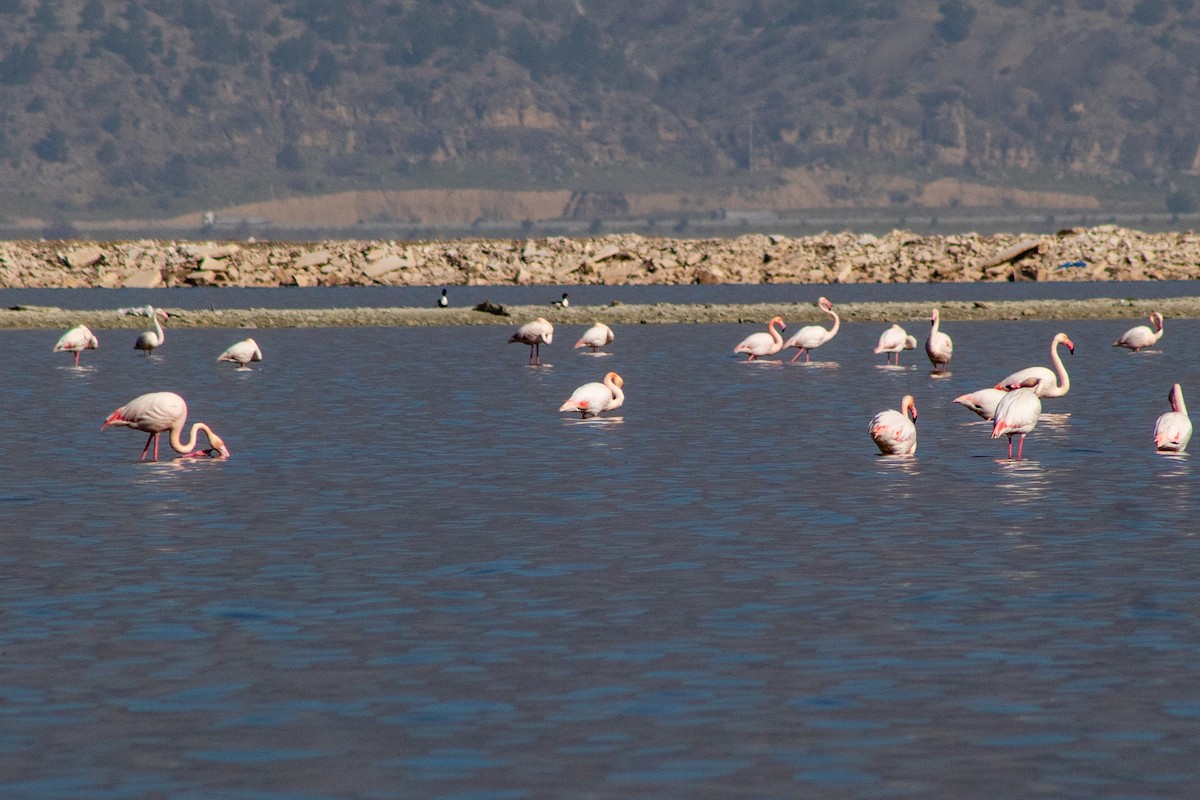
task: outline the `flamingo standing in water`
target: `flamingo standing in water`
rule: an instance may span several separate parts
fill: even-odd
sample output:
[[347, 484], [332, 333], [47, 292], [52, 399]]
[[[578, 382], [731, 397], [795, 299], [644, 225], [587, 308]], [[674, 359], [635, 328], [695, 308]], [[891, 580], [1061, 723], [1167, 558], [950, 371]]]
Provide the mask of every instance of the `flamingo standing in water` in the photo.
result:
[[622, 389], [624, 380], [616, 372], [608, 372], [603, 379], [603, 383], [591, 382], [578, 387], [567, 401], [560, 407], [559, 411], [578, 411], [584, 419], [596, 416], [601, 412], [614, 410], [623, 404], [625, 397]]
[[1041, 398], [1038, 391], [1041, 378], [1035, 375], [1025, 378], [1022, 382], [1009, 385], [1007, 394], [1001, 399], [995, 410], [993, 430], [990, 438], [995, 439], [1003, 435], [1008, 436], [1008, 459], [1012, 461], [1012, 436], [1020, 435], [1016, 460], [1021, 460], [1025, 436], [1037, 427], [1042, 408]]
[[140, 334], [134, 344], [134, 349], [144, 350], [148, 357], [155, 348], [161, 346], [165, 341], [165, 332], [159, 323], [160, 315], [165, 322], [168, 316], [166, 310], [147, 307], [153, 312], [149, 315], [153, 322], [155, 330], [151, 331], [145, 331]]
[[1053, 338], [1050, 349], [1052, 362], [1055, 367], [1056, 372], [1041, 366], [1026, 368], [1013, 373], [995, 385], [996, 390], [1005, 390], [1010, 386], [1022, 384], [1029, 378], [1034, 377], [1039, 379], [1035, 390], [1040, 398], [1059, 397], [1066, 395], [1070, 388], [1070, 381], [1064, 365], [1057, 351], [1058, 344], [1065, 344], [1073, 355], [1074, 344], [1066, 334], [1060, 332]]
[[900, 411], [890, 409], [879, 413], [870, 421], [869, 434], [883, 455], [915, 455], [917, 442], [915, 422], [918, 415], [913, 396], [905, 395], [902, 400]]
[[614, 339], [613, 331], [606, 324], [597, 321], [593, 326], [586, 330], [574, 346], [574, 348], [589, 347], [593, 353], [599, 352], [602, 346], [612, 343]]
[[1124, 347], [1134, 352], [1155, 344], [1163, 337], [1163, 315], [1156, 311], [1149, 315], [1150, 322], [1154, 325], [1154, 330], [1145, 325], [1133, 327], [1124, 333], [1118, 340], [1113, 343], [1113, 347]]
[[553, 336], [553, 325], [544, 318], [538, 317], [533, 321], [522, 325], [510, 338], [509, 343], [517, 342], [530, 346], [530, 352], [529, 365], [540, 365], [540, 343], [551, 344]]
[[970, 393], [964, 394], [954, 398], [953, 402], [971, 410], [985, 420], [992, 420], [998, 403], [1007, 394], [1005, 391], [993, 388], [987, 388]]
[[[753, 361], [760, 357], [777, 354], [783, 348], [783, 340], [780, 331], [787, 329], [783, 319], [779, 316], [774, 316], [768, 324], [768, 332], [764, 333], [760, 332], [752, 334], [746, 338], [734, 348], [733, 353], [748, 353], [748, 361]], [[779, 331], [774, 328], [779, 325]]]
[[831, 340], [838, 332], [840, 325], [839, 315], [833, 311], [833, 305], [826, 297], [820, 297], [817, 302], [817, 308], [833, 317], [833, 324], [829, 329], [816, 325], [802, 327], [799, 331], [784, 343], [784, 348], [798, 347], [798, 351], [788, 363], [795, 362], [802, 353], [805, 357], [805, 362], [809, 363], [811, 350], [816, 348]]
[[248, 369], [247, 364], [253, 362], [263, 361], [262, 352], [252, 337], [231, 345], [217, 358], [217, 362], [226, 361], [236, 363], [239, 369]]
[[1169, 393], [1169, 400], [1172, 410], [1161, 415], [1156, 421], [1154, 429], [1154, 437], [1156, 449], [1161, 452], [1183, 452], [1191, 438], [1193, 427], [1187, 412], [1180, 384], [1175, 383]]
[[887, 353], [887, 364], [892, 363], [892, 355], [895, 354], [895, 365], [899, 366], [899, 355], [902, 350], [911, 350], [916, 348], [916, 338], [910, 335], [898, 324], [893, 324], [890, 328], [884, 331], [879, 340], [878, 344], [874, 350], [874, 354]]
[[56, 343], [52, 352], [69, 352], [74, 354], [75, 367], [79, 366], [80, 353], [86, 349], [98, 349], [98, 339], [87, 326], [80, 325], [65, 332]]
[[931, 331], [925, 343], [925, 350], [932, 364], [934, 373], [944, 372], [951, 358], [953, 350], [953, 343], [949, 335], [940, 331], [940, 318], [939, 311], [935, 307], [931, 314]]
[[[144, 461], [152, 441], [154, 445], [154, 461], [158, 460], [159, 434], [169, 431], [170, 447], [184, 457], [218, 456], [227, 458], [231, 454], [222, 439], [204, 423], [198, 421], [192, 425], [188, 442], [181, 442], [181, 433], [186, 423], [187, 405], [181, 396], [172, 392], [155, 392], [138, 396], [112, 413], [103, 424], [101, 430], [110, 426], [133, 428], [150, 434], [140, 458]], [[203, 431], [208, 438], [210, 447], [202, 450], [192, 450], [196, 445], [198, 431]]]

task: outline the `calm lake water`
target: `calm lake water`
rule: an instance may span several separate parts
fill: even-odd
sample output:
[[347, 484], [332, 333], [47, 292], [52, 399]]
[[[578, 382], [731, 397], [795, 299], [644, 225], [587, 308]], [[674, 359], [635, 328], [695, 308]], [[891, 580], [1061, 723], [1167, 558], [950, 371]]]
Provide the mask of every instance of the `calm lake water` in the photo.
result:
[[[58, 331], [0, 331], [8, 369], [0, 410], [7, 431], [0, 466], [0, 659], [0, 798], [795, 798], [1194, 798], [1200, 770], [1200, 547], [1195, 456], [1156, 455], [1150, 433], [1174, 381], [1199, 408], [1198, 321], [1168, 319], [1160, 352], [1132, 354], [1109, 346], [1129, 322], [963, 323], [942, 319], [957, 346], [949, 378], [933, 379], [920, 349], [889, 370], [870, 352], [885, 325], [847, 324], [811, 365], [744, 362], [730, 352], [756, 325], [619, 327], [608, 357], [570, 350], [582, 327], [561, 327], [535, 369], [505, 328], [254, 330], [267, 360], [245, 373], [213, 359], [245, 330], [176, 330], [151, 359], [131, 349], [133, 331], [104, 331], [78, 371], [51, 349]], [[1076, 342], [1070, 395], [1045, 402], [1046, 418], [1025, 444], [1026, 461], [1009, 463], [987, 424], [950, 401], [1024, 366], [1049, 363], [1049, 340], [1062, 329]], [[113, 408], [153, 390], [175, 390], [227, 440], [231, 460], [139, 463], [144, 434], [99, 427]], [[880, 458], [866, 431], [870, 417], [913, 393], [920, 413], [916, 459]], [[614, 369], [624, 377], [628, 401], [613, 417], [584, 422], [556, 411], [573, 389]], [[907, 326], [923, 342], [927, 324]]]

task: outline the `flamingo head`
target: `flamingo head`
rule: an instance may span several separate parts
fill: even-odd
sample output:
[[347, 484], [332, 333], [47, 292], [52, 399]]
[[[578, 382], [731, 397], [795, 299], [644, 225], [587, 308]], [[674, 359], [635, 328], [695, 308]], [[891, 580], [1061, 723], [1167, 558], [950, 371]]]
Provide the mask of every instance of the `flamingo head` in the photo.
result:
[[1060, 333], [1055, 336], [1054, 341], [1055, 344], [1060, 343], [1065, 344], [1068, 348], [1069, 352], [1073, 354], [1075, 347], [1071, 339], [1064, 333]]
[[1173, 411], [1178, 412], [1182, 404], [1182, 389], [1179, 383], [1174, 384], [1169, 392], [1168, 399]]
[[221, 437], [211, 430], [207, 430], [210, 447], [206, 449], [198, 450], [185, 454], [181, 457], [188, 458], [200, 458], [204, 457], [221, 458], [230, 458], [230, 452]]
[[103, 430], [109, 426], [122, 421], [121, 413], [123, 409], [123, 407], [112, 412], [102, 425], [101, 430]]
[[817, 302], [818, 307], [822, 310], [827, 311], [832, 311], [833, 305], [826, 297], [820, 297]]
[[605, 377], [605, 382], [609, 382], [618, 387], [623, 387], [623, 378], [615, 372], [608, 372]]
[[1163, 329], [1163, 315], [1156, 311], [1150, 314], [1150, 320], [1157, 330], [1160, 331]]
[[771, 320], [768, 327], [778, 324], [781, 331], [786, 329], [786, 325], [783, 319], [779, 316], [774, 316]]
[[154, 316], [158, 317], [163, 322], [167, 321], [170, 316], [166, 310], [161, 308], [154, 308]]
[[1041, 378], [1034, 376], [1032, 376], [1019, 383], [1014, 383], [998, 387], [1002, 389], [1002, 390], [1011, 392], [1023, 388], [1031, 388], [1035, 389], [1041, 383]]
[[901, 413], [909, 416], [914, 423], [918, 419], [918, 414], [913, 395], [906, 395], [902, 398], [901, 409]]
[[930, 318], [931, 324], [937, 324], [939, 320], [939, 312], [936, 308], [932, 310]]

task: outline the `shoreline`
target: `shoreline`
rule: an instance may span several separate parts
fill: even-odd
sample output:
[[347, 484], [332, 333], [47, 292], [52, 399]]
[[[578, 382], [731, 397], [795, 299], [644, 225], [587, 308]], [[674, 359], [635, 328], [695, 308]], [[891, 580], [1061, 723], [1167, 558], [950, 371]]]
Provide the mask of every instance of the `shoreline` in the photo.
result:
[[[364, 307], [320, 309], [273, 309], [261, 308], [206, 310], [165, 308], [170, 315], [168, 328], [246, 328], [419, 327], [483, 325], [514, 327], [541, 316], [558, 325], [588, 326], [597, 320], [612, 325], [653, 324], [762, 324], [777, 314], [790, 324], [820, 322], [828, 319], [814, 304], [678, 304], [658, 303], [576, 306], [566, 309], [527, 305], [497, 306], [504, 314], [465, 308]], [[835, 309], [844, 323], [926, 321], [933, 306], [939, 308], [944, 321], [1139, 319], [1159, 310], [1167, 319], [1200, 318], [1200, 296], [1143, 300], [1100, 298], [1073, 300], [871, 302], [837, 304]], [[147, 318], [123, 315], [114, 310], [67, 310], [55, 307], [21, 306], [0, 310], [0, 329], [67, 329], [81, 324], [96, 329], [144, 329], [148, 323]]]

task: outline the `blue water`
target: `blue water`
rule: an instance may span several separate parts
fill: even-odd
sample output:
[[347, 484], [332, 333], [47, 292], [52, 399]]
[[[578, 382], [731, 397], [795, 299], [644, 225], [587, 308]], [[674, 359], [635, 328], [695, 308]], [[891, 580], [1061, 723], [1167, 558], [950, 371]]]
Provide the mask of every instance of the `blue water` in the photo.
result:
[[[58, 331], [0, 331], [6, 361], [0, 482], [0, 798], [781, 798], [1193, 798], [1200, 754], [1200, 549], [1193, 458], [1154, 454], [1150, 432], [1173, 381], [1200, 398], [1195, 348], [1200, 321], [1168, 319], [1160, 351], [1134, 354], [1109, 347], [1129, 322], [942, 322], [957, 344], [949, 378], [933, 379], [919, 349], [888, 370], [870, 351], [885, 325], [851, 324], [813, 356], [819, 364], [743, 363], [730, 350], [758, 325], [623, 326], [606, 357], [570, 349], [582, 328], [561, 327], [536, 369], [505, 327], [255, 330], [266, 361], [245, 373], [214, 360], [243, 330], [174, 330], [151, 359], [131, 349], [134, 331], [102, 331], [79, 371], [50, 350]], [[1070, 395], [1045, 402], [1047, 415], [1013, 463], [982, 421], [949, 401], [1024, 366], [1049, 363], [1049, 340], [1061, 328], [1075, 340]], [[230, 460], [139, 463], [143, 434], [99, 427], [114, 407], [152, 390], [176, 390], [229, 444]], [[917, 399], [919, 443], [916, 459], [882, 459], [867, 435], [867, 420], [911, 392]], [[583, 422], [556, 410], [574, 388], [613, 369], [625, 377], [626, 405], [609, 418]]]

